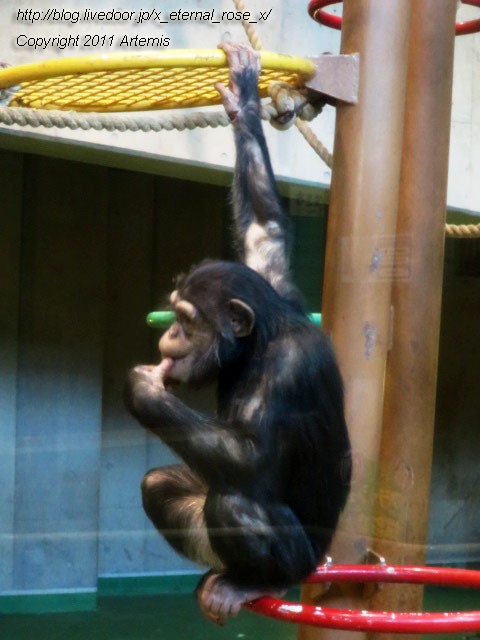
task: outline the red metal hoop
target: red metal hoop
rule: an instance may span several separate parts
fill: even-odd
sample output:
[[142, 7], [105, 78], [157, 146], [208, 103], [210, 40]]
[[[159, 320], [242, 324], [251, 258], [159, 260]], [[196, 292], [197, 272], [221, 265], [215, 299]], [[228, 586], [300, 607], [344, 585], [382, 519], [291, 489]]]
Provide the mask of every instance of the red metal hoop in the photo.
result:
[[[252, 612], [292, 623], [311, 625], [341, 630], [423, 634], [480, 631], [480, 611], [431, 613], [405, 613], [353, 610], [299, 604], [265, 597], [245, 606]], [[361, 582], [429, 584], [480, 589], [480, 571], [410, 566], [358, 565], [321, 566], [304, 582], [309, 583], [338, 582]]]
[[314, 20], [328, 27], [340, 30], [342, 26], [342, 17], [334, 15], [323, 10], [327, 6], [334, 4], [338, 4], [344, 0], [310, 0], [308, 7], [308, 13]]
[[[308, 7], [309, 15], [316, 21], [326, 26], [336, 29], [341, 29], [342, 23], [342, 18], [338, 16], [329, 13], [323, 10], [327, 6], [341, 2], [343, 0], [310, 0]], [[480, 31], [480, 19], [456, 23], [456, 35], [463, 35], [472, 34]], [[473, 6], [480, 7], [480, 0], [460, 0], [465, 4]]]

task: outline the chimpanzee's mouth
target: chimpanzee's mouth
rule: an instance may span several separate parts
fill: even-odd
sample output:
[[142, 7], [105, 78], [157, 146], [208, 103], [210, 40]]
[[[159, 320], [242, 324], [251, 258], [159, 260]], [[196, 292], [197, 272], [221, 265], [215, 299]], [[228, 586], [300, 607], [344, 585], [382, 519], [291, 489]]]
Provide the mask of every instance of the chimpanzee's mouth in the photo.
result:
[[175, 370], [179, 363], [181, 368], [182, 363], [185, 359], [185, 357], [174, 358], [169, 355], [169, 359], [173, 362], [171, 366], [165, 377], [164, 384], [167, 391], [171, 391], [173, 387], [177, 387], [181, 384], [181, 380], [177, 378], [175, 374]]

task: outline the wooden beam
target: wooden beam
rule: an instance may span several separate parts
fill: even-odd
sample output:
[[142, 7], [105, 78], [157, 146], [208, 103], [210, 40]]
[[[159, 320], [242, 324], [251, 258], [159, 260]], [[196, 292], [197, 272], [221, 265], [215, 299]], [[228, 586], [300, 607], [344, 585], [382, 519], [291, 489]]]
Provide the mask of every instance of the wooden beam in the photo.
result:
[[[394, 326], [393, 347], [388, 358], [385, 392], [384, 422], [381, 446], [380, 480], [377, 505], [375, 548], [392, 564], [424, 564], [427, 535], [435, 408], [443, 271], [446, 203], [456, 5], [455, 0], [412, 0], [412, 18], [409, 51], [403, 155], [397, 231], [397, 256], [402, 258], [404, 263], [393, 283]], [[422, 610], [422, 588], [417, 586], [391, 585], [378, 591], [373, 602], [375, 608], [383, 610]]]
[[[341, 54], [359, 53], [361, 61], [359, 79], [358, 105], [338, 105], [337, 112], [330, 208], [328, 226], [323, 315], [325, 327], [332, 337], [344, 379], [346, 392], [346, 412], [354, 455], [354, 468], [352, 492], [331, 550], [334, 562], [362, 562], [372, 539], [377, 486], [378, 464], [383, 408], [383, 389], [390, 332], [390, 304], [401, 159], [410, 3], [403, 0], [344, 0]], [[328, 606], [367, 608], [361, 588], [338, 584], [323, 595], [316, 588], [303, 589], [305, 600]], [[300, 630], [301, 640], [340, 638], [349, 633], [306, 627]]]

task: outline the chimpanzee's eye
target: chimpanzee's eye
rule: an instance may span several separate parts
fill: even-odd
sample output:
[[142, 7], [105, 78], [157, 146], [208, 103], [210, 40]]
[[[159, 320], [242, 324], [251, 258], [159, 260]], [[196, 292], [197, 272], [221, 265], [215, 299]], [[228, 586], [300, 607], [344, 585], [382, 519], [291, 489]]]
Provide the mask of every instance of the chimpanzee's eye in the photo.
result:
[[191, 338], [193, 331], [193, 323], [191, 319], [181, 312], [177, 312], [175, 315], [177, 321], [182, 327], [184, 333], [187, 338]]

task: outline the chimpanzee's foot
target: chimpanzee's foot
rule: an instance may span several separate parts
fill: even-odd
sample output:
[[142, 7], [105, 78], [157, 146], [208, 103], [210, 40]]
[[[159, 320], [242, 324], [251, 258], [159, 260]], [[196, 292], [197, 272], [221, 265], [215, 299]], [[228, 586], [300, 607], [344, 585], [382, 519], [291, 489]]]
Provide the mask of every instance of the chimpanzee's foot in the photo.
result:
[[220, 83], [216, 83], [215, 87], [219, 92], [222, 98], [225, 109], [230, 119], [235, 120], [241, 109], [240, 98], [240, 88], [238, 81], [242, 76], [243, 72], [248, 69], [252, 69], [257, 77], [260, 70], [260, 60], [259, 53], [254, 50], [249, 46], [244, 44], [223, 42], [219, 46], [226, 54], [230, 72], [229, 81], [229, 86], [227, 87]]
[[228, 617], [233, 617], [237, 616], [243, 604], [255, 600], [264, 596], [281, 597], [282, 592], [267, 588], [263, 589], [245, 588], [239, 587], [231, 583], [220, 574], [210, 573], [201, 584], [197, 592], [197, 596], [200, 608], [205, 617], [212, 622], [221, 626], [225, 624]]

